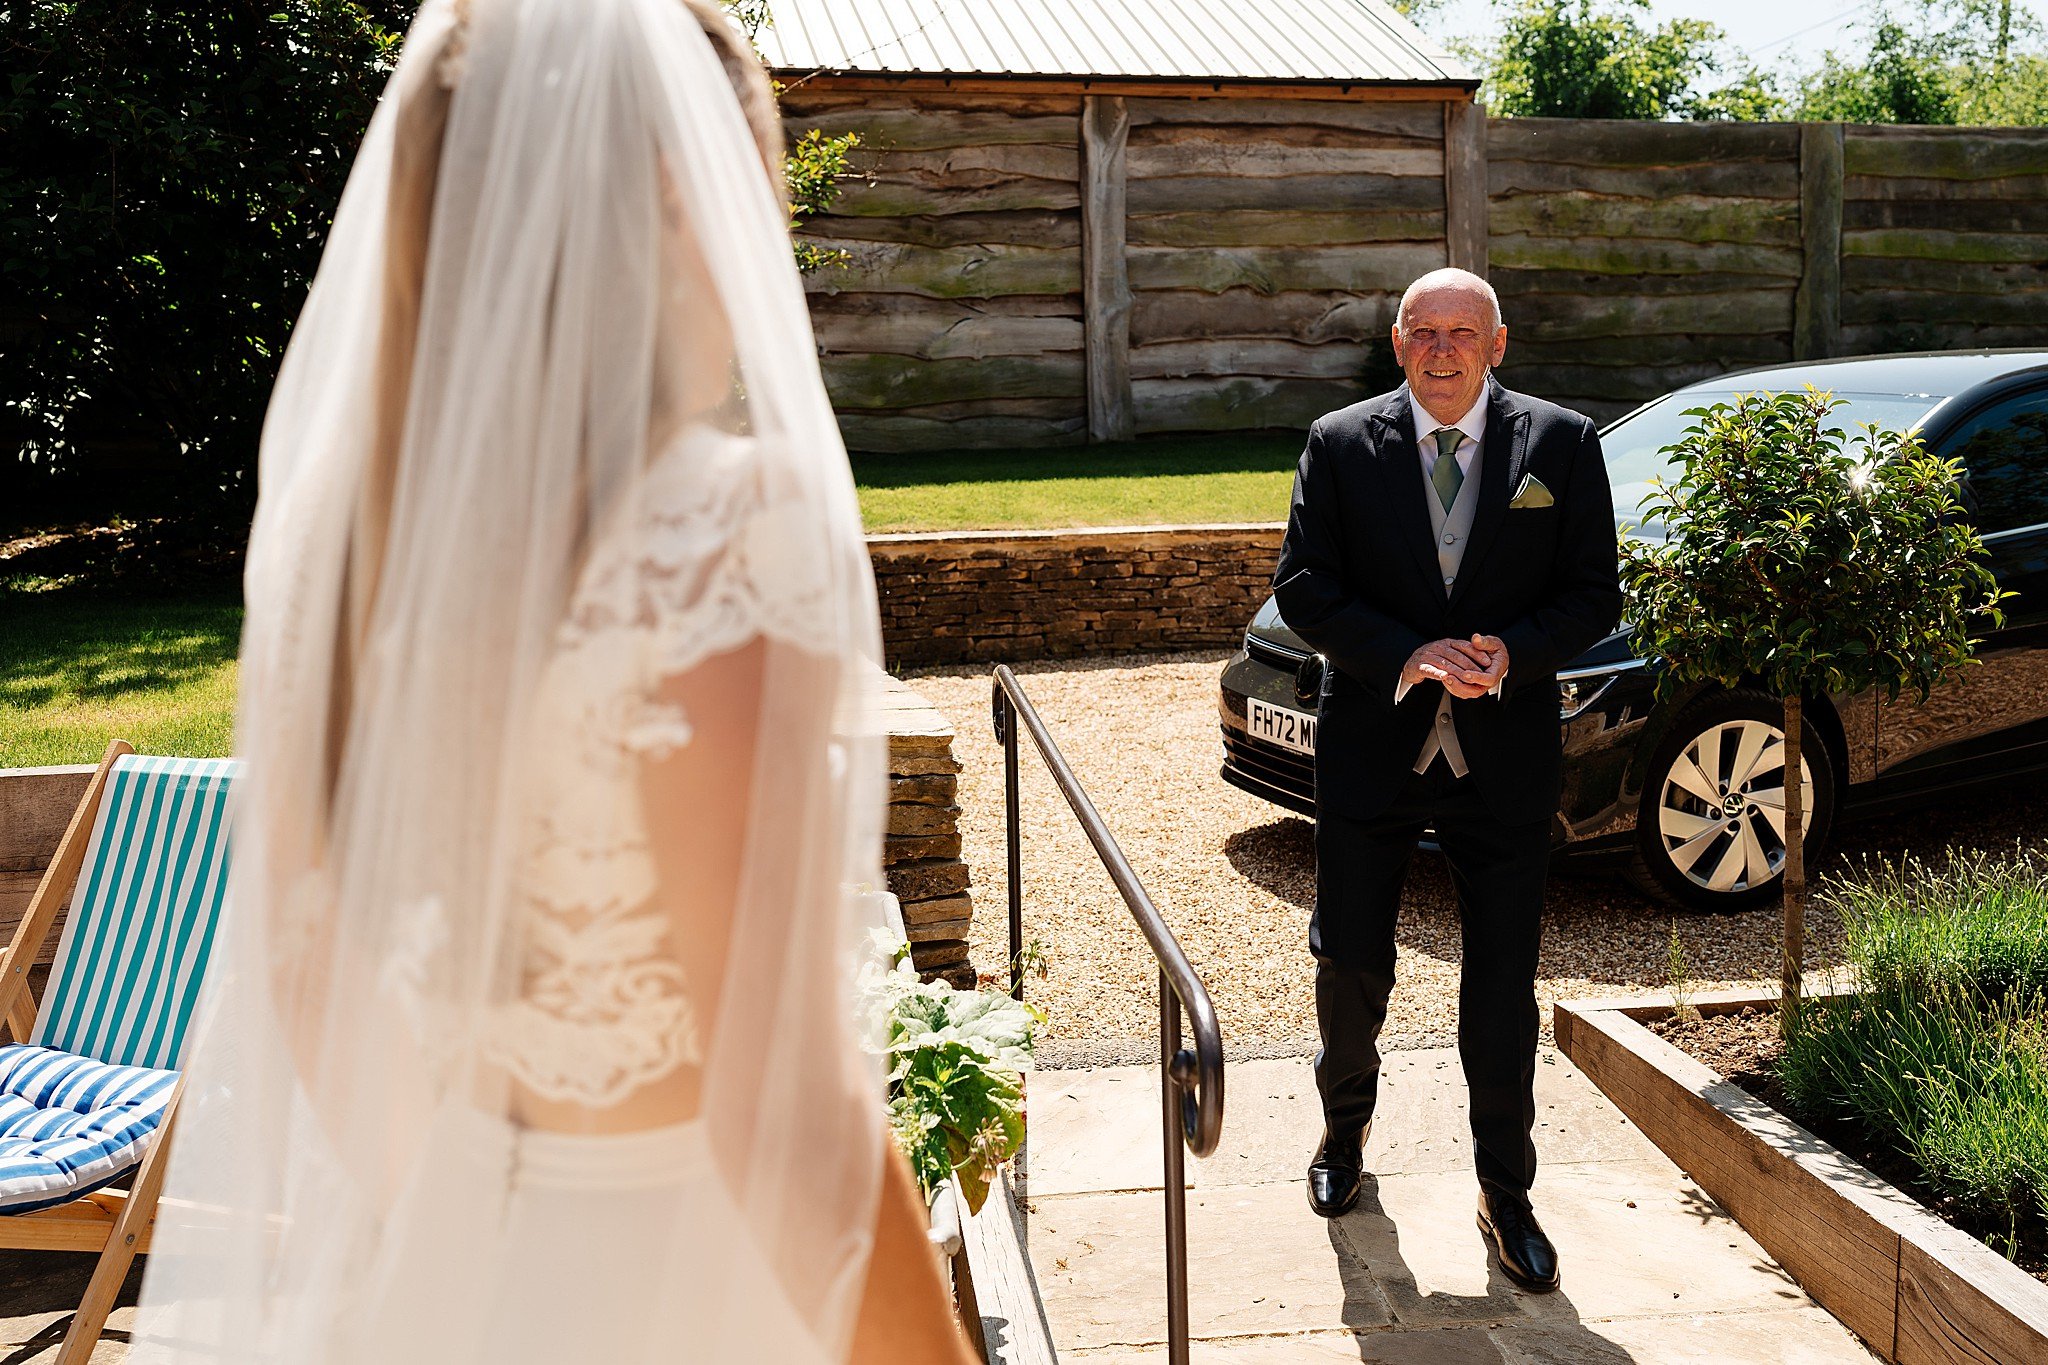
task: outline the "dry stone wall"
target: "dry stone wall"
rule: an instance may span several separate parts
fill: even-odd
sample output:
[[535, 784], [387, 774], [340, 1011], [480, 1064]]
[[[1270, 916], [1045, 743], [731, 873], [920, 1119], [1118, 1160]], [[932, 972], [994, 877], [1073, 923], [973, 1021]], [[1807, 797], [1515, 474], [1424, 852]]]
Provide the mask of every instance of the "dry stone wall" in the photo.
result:
[[1283, 528], [1279, 523], [1217, 526], [874, 536], [869, 543], [879, 589], [888, 662], [893, 666], [974, 663], [1229, 645], [1237, 641], [1268, 592]]
[[[924, 699], [894, 678], [878, 678], [871, 705], [886, 723], [889, 748], [890, 793], [884, 861], [888, 889], [898, 898], [914, 965], [926, 979], [941, 978], [960, 988], [973, 987], [977, 978], [968, 938], [973, 910], [969, 869], [962, 856], [956, 779], [961, 767], [953, 752], [954, 730], [950, 722]], [[1005, 948], [997, 946], [990, 961], [1001, 961]]]

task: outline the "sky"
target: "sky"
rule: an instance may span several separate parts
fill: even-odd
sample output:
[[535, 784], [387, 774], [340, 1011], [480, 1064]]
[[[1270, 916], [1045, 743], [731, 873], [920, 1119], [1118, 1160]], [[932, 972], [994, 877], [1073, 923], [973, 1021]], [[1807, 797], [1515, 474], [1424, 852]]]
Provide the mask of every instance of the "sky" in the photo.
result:
[[[1702, 18], [1721, 27], [1734, 45], [1753, 55], [1760, 66], [1803, 70], [1815, 66], [1828, 48], [1845, 49], [1854, 37], [1855, 25], [1876, 5], [1874, 0], [1691, 0], [1652, 0], [1653, 23], [1676, 18]], [[1494, 25], [1490, 0], [1449, 0], [1427, 24], [1433, 35], [1441, 39], [1488, 36]]]

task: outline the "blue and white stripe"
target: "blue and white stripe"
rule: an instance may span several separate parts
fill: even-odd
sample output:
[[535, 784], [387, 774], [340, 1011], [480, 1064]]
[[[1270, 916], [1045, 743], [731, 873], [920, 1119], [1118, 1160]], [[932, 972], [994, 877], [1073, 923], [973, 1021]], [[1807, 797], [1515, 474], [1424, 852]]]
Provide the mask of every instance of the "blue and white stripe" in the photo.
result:
[[19, 1214], [61, 1205], [108, 1184], [141, 1161], [162, 1121], [177, 1079], [175, 1071], [114, 1065], [37, 1046], [0, 1045], [0, 1213]]
[[237, 762], [124, 755], [115, 762], [86, 851], [85, 862], [31, 1043], [107, 1063], [152, 1069], [175, 1068], [180, 1063], [219, 919], [228, 869], [228, 797]]

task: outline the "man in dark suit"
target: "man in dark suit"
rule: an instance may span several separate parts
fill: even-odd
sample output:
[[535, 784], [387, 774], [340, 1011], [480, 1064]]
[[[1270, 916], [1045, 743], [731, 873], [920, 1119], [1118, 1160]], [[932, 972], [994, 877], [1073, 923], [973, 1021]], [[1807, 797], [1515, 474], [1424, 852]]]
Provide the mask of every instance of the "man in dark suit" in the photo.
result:
[[1285, 622], [1326, 659], [1316, 751], [1317, 895], [1310, 931], [1322, 1047], [1315, 1066], [1327, 1128], [1309, 1170], [1309, 1199], [1320, 1215], [1338, 1217], [1357, 1200], [1381, 1064], [1376, 1042], [1394, 982], [1398, 904], [1410, 853], [1428, 827], [1449, 862], [1464, 929], [1458, 1032], [1480, 1188], [1479, 1221], [1511, 1280], [1535, 1290], [1557, 1287], [1556, 1254], [1529, 1207], [1535, 1171], [1533, 1077], [1540, 1022], [1533, 990], [1553, 817], [1560, 797], [1561, 747], [1556, 671], [1615, 627], [1621, 607], [1612, 501], [1598, 437], [1585, 416], [1502, 388], [1490, 375], [1507, 346], [1495, 293], [1476, 275], [1448, 269], [1421, 277], [1405, 294], [1391, 339], [1408, 381], [1400, 390], [1326, 415], [1312, 425], [1298, 471], [1274, 586]]

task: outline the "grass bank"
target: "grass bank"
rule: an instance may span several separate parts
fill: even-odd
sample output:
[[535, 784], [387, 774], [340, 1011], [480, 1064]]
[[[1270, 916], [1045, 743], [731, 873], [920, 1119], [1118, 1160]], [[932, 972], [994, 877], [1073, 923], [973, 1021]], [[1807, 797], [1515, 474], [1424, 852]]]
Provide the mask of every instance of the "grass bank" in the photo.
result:
[[239, 598], [224, 590], [172, 598], [79, 588], [37, 592], [0, 592], [0, 767], [96, 762], [110, 738], [127, 738], [145, 752], [212, 758], [230, 753], [236, 681], [236, 655], [242, 615]]
[[1284, 520], [1302, 437], [1297, 432], [1151, 440], [1057, 449], [969, 451], [922, 454], [853, 454], [852, 462], [864, 523], [871, 533], [1152, 524], [1190, 524]]
[[[0, 767], [94, 762], [110, 737], [128, 738], [144, 751], [202, 757], [226, 754], [231, 744], [241, 606], [228, 578], [199, 576], [183, 594], [133, 586], [161, 582], [179, 556], [158, 546], [164, 528], [83, 524], [0, 542]], [[1145, 441], [1065, 449], [974, 451], [908, 455], [855, 455], [853, 462], [863, 519], [870, 532], [1056, 528], [1071, 526], [1269, 521], [1284, 519], [1300, 436], [1282, 433]]]

